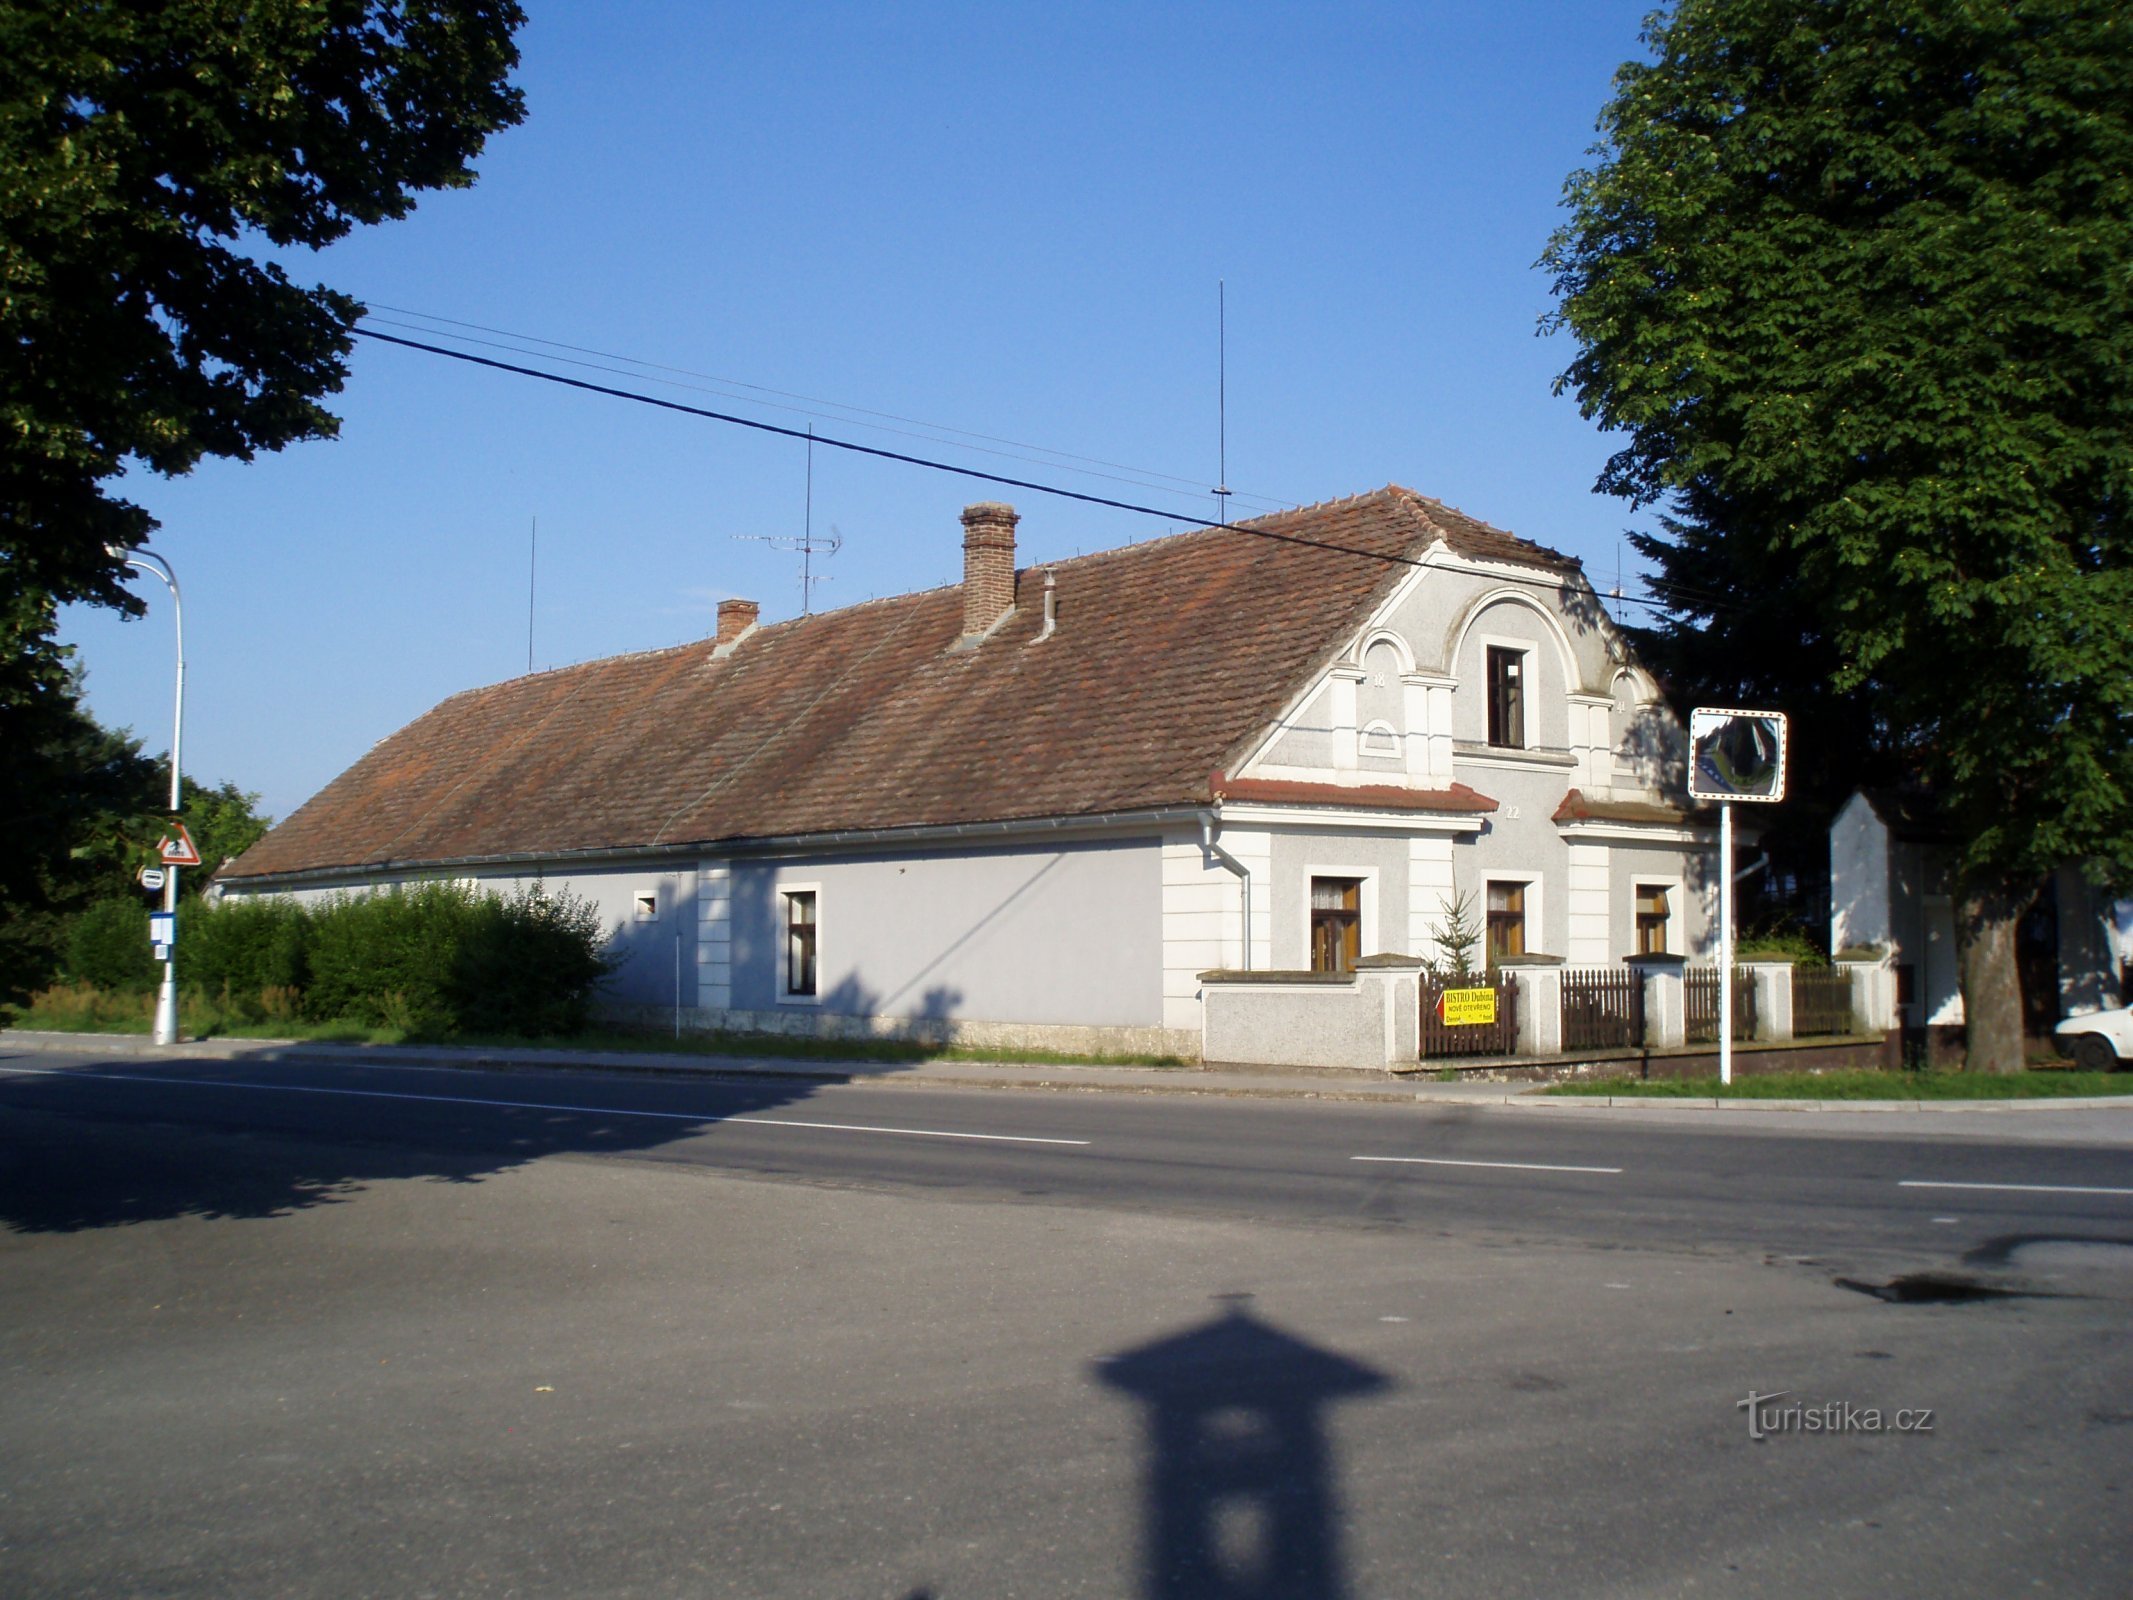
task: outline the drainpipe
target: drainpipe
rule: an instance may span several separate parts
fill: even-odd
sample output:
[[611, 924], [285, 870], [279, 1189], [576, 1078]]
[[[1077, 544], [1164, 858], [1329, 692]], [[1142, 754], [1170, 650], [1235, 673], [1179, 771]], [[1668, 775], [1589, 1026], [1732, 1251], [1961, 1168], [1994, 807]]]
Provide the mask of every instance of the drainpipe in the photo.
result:
[[1211, 810], [1200, 814], [1201, 846], [1204, 854], [1238, 877], [1240, 884], [1243, 924], [1242, 955], [1242, 971], [1253, 971], [1251, 936], [1251, 878], [1248, 868], [1217, 843], [1214, 836], [1215, 817]]

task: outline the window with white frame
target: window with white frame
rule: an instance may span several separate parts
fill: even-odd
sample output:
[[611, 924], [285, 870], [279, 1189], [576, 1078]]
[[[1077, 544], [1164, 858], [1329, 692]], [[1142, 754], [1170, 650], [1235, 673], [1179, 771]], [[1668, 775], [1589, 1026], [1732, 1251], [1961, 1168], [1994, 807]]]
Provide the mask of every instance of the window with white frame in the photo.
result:
[[788, 889], [782, 894], [784, 922], [783, 998], [790, 1000], [810, 1000], [818, 997], [818, 889]]
[[1530, 883], [1493, 879], [1486, 887], [1486, 949], [1488, 962], [1493, 966], [1508, 957], [1522, 956], [1528, 952], [1527, 924]]
[[1363, 884], [1359, 878], [1314, 876], [1310, 881], [1310, 933], [1311, 967], [1312, 971], [1342, 973], [1353, 971], [1361, 953], [1362, 894]]
[[1490, 645], [1486, 647], [1487, 743], [1493, 748], [1526, 749], [1525, 708], [1526, 651], [1508, 646]]
[[1635, 902], [1635, 950], [1638, 955], [1667, 954], [1671, 949], [1670, 939], [1671, 905], [1670, 886], [1665, 884], [1637, 883], [1634, 888]]

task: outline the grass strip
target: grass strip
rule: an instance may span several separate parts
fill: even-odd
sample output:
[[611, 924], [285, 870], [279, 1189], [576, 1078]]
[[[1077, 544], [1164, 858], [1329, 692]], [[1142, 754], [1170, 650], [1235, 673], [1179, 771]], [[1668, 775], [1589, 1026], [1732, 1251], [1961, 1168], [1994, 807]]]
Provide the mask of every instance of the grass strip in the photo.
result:
[[1716, 1076], [1675, 1079], [1595, 1079], [1555, 1084], [1546, 1091], [1549, 1095], [1672, 1098], [1790, 1099], [1819, 1101], [2041, 1099], [2133, 1094], [2133, 1073], [2100, 1073], [2034, 1068], [2018, 1074], [1981, 1074], [1961, 1072], [1885, 1072], [1779, 1073], [1739, 1076], [1729, 1085], [1721, 1085]]

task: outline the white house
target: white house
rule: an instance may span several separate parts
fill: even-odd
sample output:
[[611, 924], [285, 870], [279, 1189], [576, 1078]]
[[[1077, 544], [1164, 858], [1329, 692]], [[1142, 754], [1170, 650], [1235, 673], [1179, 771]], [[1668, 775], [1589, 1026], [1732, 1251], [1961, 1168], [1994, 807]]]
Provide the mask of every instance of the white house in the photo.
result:
[[1344, 967], [1371, 953], [1433, 953], [1448, 905], [1464, 898], [1496, 949], [1605, 965], [1642, 951], [1708, 954], [1714, 832], [1682, 799], [1682, 733], [1572, 560], [1398, 486], [1264, 518], [1017, 571], [1014, 510], [991, 502], [965, 509], [963, 584], [765, 625], [747, 602], [722, 604], [715, 640], [531, 675], [456, 696], [379, 745], [220, 875], [223, 892], [326, 894], [443, 875], [504, 888], [538, 878], [598, 902], [626, 959], [612, 987], [618, 1005], [680, 1009], [696, 1025], [811, 1032], [924, 1031], [980, 1043], [1196, 1051], [1203, 970]]

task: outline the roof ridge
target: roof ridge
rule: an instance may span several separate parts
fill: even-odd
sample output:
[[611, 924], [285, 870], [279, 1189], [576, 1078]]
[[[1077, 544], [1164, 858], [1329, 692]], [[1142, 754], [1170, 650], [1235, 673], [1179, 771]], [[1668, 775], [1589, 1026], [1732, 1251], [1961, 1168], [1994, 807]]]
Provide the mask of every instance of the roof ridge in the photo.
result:
[[711, 641], [708, 635], [705, 639], [643, 649], [619, 652], [551, 666], [459, 690], [437, 703], [436, 710], [464, 700], [545, 678], [558, 677], [633, 659], [644, 659], [699, 648]]
[[1414, 492], [1396, 483], [1388, 483], [1376, 488], [1305, 504], [1262, 515], [1233, 525], [1244, 527], [1285, 517], [1329, 511], [1379, 499], [1396, 502], [1401, 496], [1414, 497]]
[[1211, 523], [1185, 528], [1120, 545], [1047, 560], [1034, 560], [1017, 571], [1047, 570], [1089, 561], [1125, 556], [1155, 546], [1242, 532], [1250, 534], [1282, 520], [1330, 512], [1377, 499], [1395, 500], [1399, 496], [1413, 493], [1393, 483], [1378, 488], [1266, 513], [1226, 523]]

